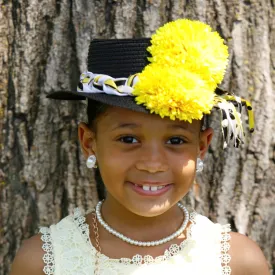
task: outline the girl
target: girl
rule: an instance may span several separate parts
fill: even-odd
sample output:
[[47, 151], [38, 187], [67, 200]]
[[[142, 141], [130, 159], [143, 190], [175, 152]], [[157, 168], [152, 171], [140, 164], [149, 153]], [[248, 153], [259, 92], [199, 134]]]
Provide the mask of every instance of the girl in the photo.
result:
[[231, 94], [225, 93], [218, 95], [216, 87], [222, 80], [226, 68], [228, 56], [227, 48], [218, 34], [204, 23], [182, 19], [164, 25], [149, 39], [93, 40], [90, 45], [88, 60], [88, 71], [81, 75], [79, 84], [76, 92], [56, 92], [48, 95], [49, 98], [70, 100], [88, 99], [88, 123], [80, 123], [78, 131], [80, 143], [89, 168], [95, 168], [100, 181], [104, 183], [107, 193], [94, 209], [85, 213], [76, 207], [75, 212], [49, 228], [42, 227], [39, 234], [26, 241], [16, 256], [12, 269], [11, 275], [52, 274], [56, 275], [79, 274], [194, 274], [228, 275], [249, 274], [265, 275], [269, 274], [267, 263], [259, 247], [245, 236], [235, 233], [230, 233], [230, 225], [215, 224], [180, 203], [191, 187], [196, 173], [202, 171], [204, 158], [213, 134], [212, 128], [203, 129], [203, 117], [215, 107], [221, 111], [224, 146], [231, 142], [236, 148], [243, 140], [243, 129], [241, 119], [241, 109], [247, 107], [249, 118], [249, 128], [253, 131], [252, 109], [248, 102]]

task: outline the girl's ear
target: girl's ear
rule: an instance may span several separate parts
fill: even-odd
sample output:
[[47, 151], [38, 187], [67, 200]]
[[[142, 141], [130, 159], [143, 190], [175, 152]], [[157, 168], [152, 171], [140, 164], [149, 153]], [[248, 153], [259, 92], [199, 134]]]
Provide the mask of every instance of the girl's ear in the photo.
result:
[[82, 151], [86, 159], [88, 156], [96, 154], [96, 150], [95, 133], [90, 129], [86, 123], [81, 122], [78, 126], [78, 135]]
[[202, 159], [204, 159], [206, 153], [210, 144], [214, 133], [212, 128], [208, 128], [204, 130], [200, 133], [200, 142], [199, 153], [199, 157]]

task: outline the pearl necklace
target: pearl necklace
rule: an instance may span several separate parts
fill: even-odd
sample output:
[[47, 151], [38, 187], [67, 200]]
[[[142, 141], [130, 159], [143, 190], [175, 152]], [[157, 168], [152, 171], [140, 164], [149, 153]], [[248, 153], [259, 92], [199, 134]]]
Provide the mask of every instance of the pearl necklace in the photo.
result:
[[106, 223], [103, 219], [101, 215], [101, 208], [103, 201], [99, 201], [96, 207], [96, 216], [100, 224], [110, 233], [124, 241], [132, 245], [141, 246], [155, 246], [163, 244], [168, 242], [182, 234], [186, 227], [189, 221], [189, 213], [187, 209], [182, 204], [178, 203], [179, 208], [183, 211], [185, 217], [183, 222], [179, 229], [177, 231], [170, 235], [162, 239], [155, 241], [144, 242], [135, 240], [132, 239], [115, 230]]

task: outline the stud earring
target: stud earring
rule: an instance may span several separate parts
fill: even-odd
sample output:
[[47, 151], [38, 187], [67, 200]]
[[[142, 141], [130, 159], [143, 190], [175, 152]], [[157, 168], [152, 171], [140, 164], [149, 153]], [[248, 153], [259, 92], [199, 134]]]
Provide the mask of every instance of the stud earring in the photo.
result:
[[202, 160], [199, 158], [197, 158], [196, 172], [199, 173], [203, 171], [204, 164]]
[[94, 155], [90, 155], [87, 159], [86, 164], [88, 168], [97, 168], [96, 161], [96, 156]]

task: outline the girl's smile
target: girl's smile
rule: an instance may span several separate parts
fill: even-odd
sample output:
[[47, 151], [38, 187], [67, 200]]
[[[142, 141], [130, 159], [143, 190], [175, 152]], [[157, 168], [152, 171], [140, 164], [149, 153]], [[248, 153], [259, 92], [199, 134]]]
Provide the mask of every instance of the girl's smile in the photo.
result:
[[160, 196], [164, 194], [170, 190], [172, 187], [173, 189], [173, 184], [163, 183], [159, 182], [147, 184], [138, 184], [130, 182], [126, 182], [126, 185], [133, 189], [136, 193], [142, 196], [150, 196], [148, 197], [155, 196]]

